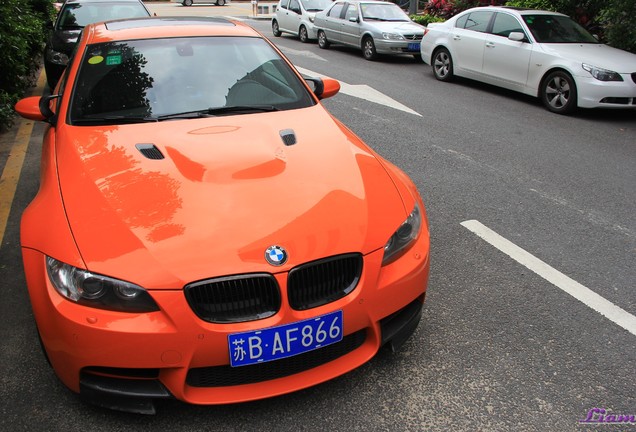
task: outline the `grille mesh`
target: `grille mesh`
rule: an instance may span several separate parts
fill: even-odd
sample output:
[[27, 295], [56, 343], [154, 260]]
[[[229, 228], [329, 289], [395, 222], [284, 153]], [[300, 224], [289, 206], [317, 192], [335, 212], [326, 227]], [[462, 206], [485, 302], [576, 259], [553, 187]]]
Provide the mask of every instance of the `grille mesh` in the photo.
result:
[[208, 280], [191, 284], [185, 287], [186, 299], [197, 316], [205, 321], [217, 323], [241, 322], [262, 319], [273, 315], [279, 310], [281, 303], [281, 297], [277, 282], [271, 274], [249, 274]]
[[196, 387], [222, 387], [256, 383], [271, 380], [288, 376], [308, 370], [330, 362], [347, 354], [360, 347], [366, 339], [366, 330], [364, 329], [344, 337], [340, 342], [295, 356], [269, 362], [240, 367], [220, 366], [189, 369], [186, 381], [189, 386]]
[[297, 267], [290, 271], [288, 279], [288, 293], [290, 306], [297, 310], [304, 310], [320, 306], [337, 300], [345, 296], [355, 289], [361, 276], [363, 259], [361, 254], [346, 254], [308, 263]]

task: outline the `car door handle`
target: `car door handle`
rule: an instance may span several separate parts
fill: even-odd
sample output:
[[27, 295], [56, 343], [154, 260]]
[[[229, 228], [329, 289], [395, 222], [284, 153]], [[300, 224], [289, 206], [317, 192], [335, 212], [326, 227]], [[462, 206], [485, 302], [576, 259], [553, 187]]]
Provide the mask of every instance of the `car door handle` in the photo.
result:
[[461, 36], [457, 35], [456, 34], [453, 38], [453, 40], [461, 40]]
[[487, 48], [494, 48], [495, 46], [496, 45], [492, 42], [487, 42], [486, 45]]

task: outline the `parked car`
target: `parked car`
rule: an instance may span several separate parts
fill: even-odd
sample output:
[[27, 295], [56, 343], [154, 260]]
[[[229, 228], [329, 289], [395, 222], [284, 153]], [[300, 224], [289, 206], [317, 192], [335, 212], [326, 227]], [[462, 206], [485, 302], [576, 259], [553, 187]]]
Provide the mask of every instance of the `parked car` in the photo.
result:
[[180, 3], [184, 6], [191, 6], [194, 4], [214, 4], [218, 6], [223, 6], [230, 2], [232, 0], [172, 0], [170, 1]]
[[556, 113], [565, 114], [573, 112], [577, 107], [588, 108], [636, 108], [636, 55], [602, 44], [592, 35], [569, 17], [553, 12], [489, 6], [470, 9], [442, 23], [430, 23], [421, 44], [422, 61], [431, 65], [435, 77], [441, 81], [450, 81], [455, 75], [484, 82], [540, 98], [547, 109]]
[[87, 24], [99, 21], [150, 16], [150, 13], [141, 0], [67, 0], [63, 5], [49, 33], [45, 47], [44, 64], [49, 88], [53, 89], [63, 72], [73, 51], [77, 39], [81, 31]]
[[314, 24], [315, 14], [323, 10], [331, 4], [333, 0], [280, 0], [277, 5], [275, 14], [271, 21], [273, 36], [279, 37], [283, 33], [288, 33], [299, 37], [300, 41], [304, 43], [317, 38], [317, 32]]
[[408, 15], [394, 3], [371, 0], [364, 1], [352, 0], [341, 0], [333, 3], [330, 8], [316, 14], [315, 23], [318, 30], [318, 43], [320, 48], [327, 49], [332, 42], [360, 48], [366, 60], [375, 60], [379, 54], [410, 54], [419, 60], [420, 56], [420, 42], [424, 33], [424, 27], [411, 21]]
[[302, 77], [275, 46], [247, 24], [216, 18], [159, 17], [90, 24], [85, 29], [55, 95], [22, 99], [15, 107], [21, 116], [50, 123], [43, 139], [40, 191], [21, 216], [21, 243], [26, 280], [37, 327], [49, 362], [63, 383], [89, 401], [113, 408], [152, 414], [154, 398], [174, 398], [194, 404], [219, 404], [246, 401], [284, 394], [329, 380], [364, 364], [385, 344], [397, 349], [412, 333], [420, 320], [429, 274], [429, 234], [424, 205], [415, 186], [403, 171], [381, 157], [328, 112], [319, 100], [335, 95], [341, 86], [335, 79]]

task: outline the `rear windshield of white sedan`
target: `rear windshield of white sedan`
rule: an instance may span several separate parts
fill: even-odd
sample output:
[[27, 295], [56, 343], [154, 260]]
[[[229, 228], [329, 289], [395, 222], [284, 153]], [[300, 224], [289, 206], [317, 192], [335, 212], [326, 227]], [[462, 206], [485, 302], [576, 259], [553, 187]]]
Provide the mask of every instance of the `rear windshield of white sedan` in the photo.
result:
[[565, 16], [557, 15], [545, 15], [540, 14], [536, 15], [523, 15], [523, 18], [537, 42], [542, 43], [599, 43], [597, 39], [581, 26], [570, 18]]
[[90, 45], [84, 53], [73, 90], [69, 119], [71, 124], [102, 124], [170, 119], [287, 110], [311, 106], [315, 103], [304, 84], [270, 45], [260, 38], [240, 37], [197, 37], [123, 41]]
[[107, 2], [66, 3], [61, 11], [57, 21], [57, 30], [70, 30], [82, 28], [91, 23], [102, 21], [130, 18], [146, 17], [150, 15], [141, 3], [133, 2], [125, 2], [109, 1]]

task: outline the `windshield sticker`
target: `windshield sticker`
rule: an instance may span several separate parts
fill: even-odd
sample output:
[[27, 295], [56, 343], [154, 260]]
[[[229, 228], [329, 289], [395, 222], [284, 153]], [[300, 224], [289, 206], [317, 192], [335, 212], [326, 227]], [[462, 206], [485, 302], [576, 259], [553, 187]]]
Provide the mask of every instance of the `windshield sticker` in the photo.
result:
[[92, 65], [100, 64], [105, 59], [101, 56], [97, 55], [90, 58], [89, 57], [88, 63]]
[[120, 55], [110, 55], [106, 57], [106, 65], [118, 65], [122, 63], [122, 56]]

